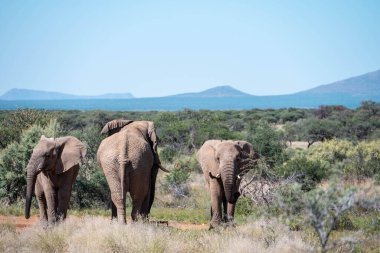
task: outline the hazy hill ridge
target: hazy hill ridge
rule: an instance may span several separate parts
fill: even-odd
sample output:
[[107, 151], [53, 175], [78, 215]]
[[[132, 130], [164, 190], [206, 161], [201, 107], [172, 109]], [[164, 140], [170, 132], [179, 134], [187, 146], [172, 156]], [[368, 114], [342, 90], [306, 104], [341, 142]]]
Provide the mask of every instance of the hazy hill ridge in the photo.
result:
[[171, 96], [169, 97], [249, 97], [253, 95], [246, 93], [245, 93], [230, 86], [216, 86], [218, 87], [211, 88], [200, 92], [196, 92], [179, 94]]
[[[186, 93], [163, 97], [168, 99], [173, 98], [193, 98], [197, 99], [206, 98], [239, 98], [250, 99], [253, 101], [259, 101], [264, 104], [267, 102], [273, 106], [311, 106], [309, 101], [313, 100], [313, 104], [356, 104], [360, 101], [365, 100], [369, 100], [380, 101], [380, 70], [324, 85], [321, 85], [311, 89], [287, 95], [263, 96], [255, 96], [238, 90], [230, 86], [219, 86], [199, 92]], [[126, 99], [135, 98], [131, 93], [111, 94], [107, 94], [96, 96], [83, 96], [67, 94], [57, 92], [53, 92], [24, 89], [12, 89], [0, 96], [0, 100], [59, 100], [82, 99]]]
[[319, 95], [336, 94], [342, 94], [354, 96], [380, 96], [380, 70], [376, 71], [357, 76], [346, 79], [328, 84], [318, 86], [314, 88], [304, 91], [296, 93], [297, 94]]
[[38, 90], [24, 89], [12, 89], [0, 96], [0, 100], [58, 100], [81, 99], [124, 99], [135, 98], [131, 93], [105, 94], [97, 96], [84, 96], [68, 94], [56, 92], [42, 91]]

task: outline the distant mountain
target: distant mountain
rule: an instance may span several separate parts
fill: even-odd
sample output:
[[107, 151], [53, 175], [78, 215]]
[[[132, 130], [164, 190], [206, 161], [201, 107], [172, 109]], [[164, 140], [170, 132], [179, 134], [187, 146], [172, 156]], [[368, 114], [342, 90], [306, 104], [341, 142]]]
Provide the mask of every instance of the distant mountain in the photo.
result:
[[[180, 110], [184, 108], [218, 110], [264, 108], [287, 108], [291, 107], [300, 108], [315, 108], [321, 105], [342, 105], [351, 108], [356, 108], [365, 100], [371, 100], [376, 102], [380, 102], [380, 70], [329, 84], [318, 86], [308, 90], [286, 95], [260, 96], [256, 96], [245, 93], [229, 86], [220, 86], [199, 92], [187, 93], [164, 97], [148, 98], [135, 98], [131, 100], [121, 100], [117, 103], [110, 103], [107, 101], [88, 101], [91, 99], [117, 99], [134, 98], [130, 93], [122, 94], [106, 94], [98, 96], [79, 96], [61, 93], [21, 89], [13, 89], [0, 96], [0, 110], [6, 109], [29, 108], [54, 109], [75, 109], [90, 110], [94, 109], [115, 110]], [[58, 103], [52, 100], [65, 100]], [[69, 101], [75, 99], [77, 101]]]
[[24, 89], [12, 89], [0, 96], [0, 100], [59, 100], [82, 99], [124, 99], [135, 98], [131, 93], [113, 94], [107, 94], [96, 96], [82, 96], [62, 93], [56, 92], [52, 92], [36, 90]]
[[380, 70], [372, 72], [358, 76], [335, 82], [330, 84], [322, 85], [316, 87], [305, 91], [295, 93], [295, 95], [322, 96], [333, 96], [331, 95], [354, 97], [368, 99], [373, 98], [380, 97]]
[[218, 87], [211, 88], [200, 92], [186, 93], [169, 96], [170, 97], [190, 97], [194, 98], [195, 97], [199, 98], [216, 97], [249, 97], [253, 95], [251, 95], [238, 90], [230, 86], [216, 86]]

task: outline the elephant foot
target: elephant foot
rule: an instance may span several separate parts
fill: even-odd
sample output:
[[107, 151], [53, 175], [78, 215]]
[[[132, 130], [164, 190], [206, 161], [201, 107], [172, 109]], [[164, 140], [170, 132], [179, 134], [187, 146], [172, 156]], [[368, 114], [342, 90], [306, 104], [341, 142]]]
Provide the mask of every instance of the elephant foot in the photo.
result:
[[221, 223], [218, 221], [211, 221], [209, 226], [209, 230], [215, 229], [221, 227]]
[[225, 224], [226, 228], [227, 227], [235, 228], [236, 226], [235, 222], [233, 220], [231, 221], [227, 221]]
[[47, 219], [41, 219], [40, 222], [40, 224], [43, 229], [47, 229], [49, 224], [48, 223]]

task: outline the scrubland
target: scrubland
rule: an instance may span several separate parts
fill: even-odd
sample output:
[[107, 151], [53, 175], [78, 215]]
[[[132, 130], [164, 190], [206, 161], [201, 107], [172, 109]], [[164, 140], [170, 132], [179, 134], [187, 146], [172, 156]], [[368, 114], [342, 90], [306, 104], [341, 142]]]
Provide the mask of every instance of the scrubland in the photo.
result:
[[[25, 188], [25, 168], [34, 145], [42, 134], [50, 137], [66, 135], [74, 135], [87, 144], [87, 156], [74, 186], [68, 220], [58, 225], [45, 229], [37, 224], [20, 229], [6, 219], [0, 226], [0, 252], [380, 252], [380, 104], [368, 101], [355, 110], [337, 106], [322, 106], [316, 109], [298, 109], [227, 111], [197, 111], [161, 112], [45, 111], [25, 110], [0, 112], [0, 215], [22, 220]], [[103, 137], [99, 132], [106, 122], [116, 118], [154, 120], [160, 138], [159, 153], [162, 162], [172, 173], [159, 173], [156, 188], [156, 196], [151, 212], [150, 223], [130, 222], [123, 226], [110, 221], [110, 202], [108, 186], [103, 174], [96, 161], [96, 151]], [[195, 157], [196, 150], [208, 139], [240, 139], [249, 141], [254, 145], [261, 157], [258, 163], [244, 178], [235, 216], [235, 227], [220, 228], [209, 231], [208, 226], [210, 212], [209, 195], [204, 178]], [[32, 212], [35, 217], [38, 213], [37, 206], [34, 201]], [[169, 226], [154, 221], [167, 221]], [[127, 200], [127, 214], [131, 211]]]

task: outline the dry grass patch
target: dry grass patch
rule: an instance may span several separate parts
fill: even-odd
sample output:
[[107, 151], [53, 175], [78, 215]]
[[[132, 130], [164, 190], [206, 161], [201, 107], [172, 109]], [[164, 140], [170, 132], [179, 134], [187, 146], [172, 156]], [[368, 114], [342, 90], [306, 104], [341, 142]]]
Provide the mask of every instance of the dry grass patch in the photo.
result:
[[107, 218], [97, 217], [86, 217], [79, 219], [69, 219], [65, 222], [52, 228], [44, 229], [38, 225], [26, 229], [18, 233], [8, 229], [1, 229], [0, 252], [122, 252], [196, 252], [303, 252], [312, 250], [312, 246], [303, 238], [299, 232], [289, 231], [285, 226], [274, 220], [260, 220], [235, 228], [215, 230], [214, 231], [180, 230], [174, 228], [141, 223], [131, 223], [124, 225], [111, 222]]

